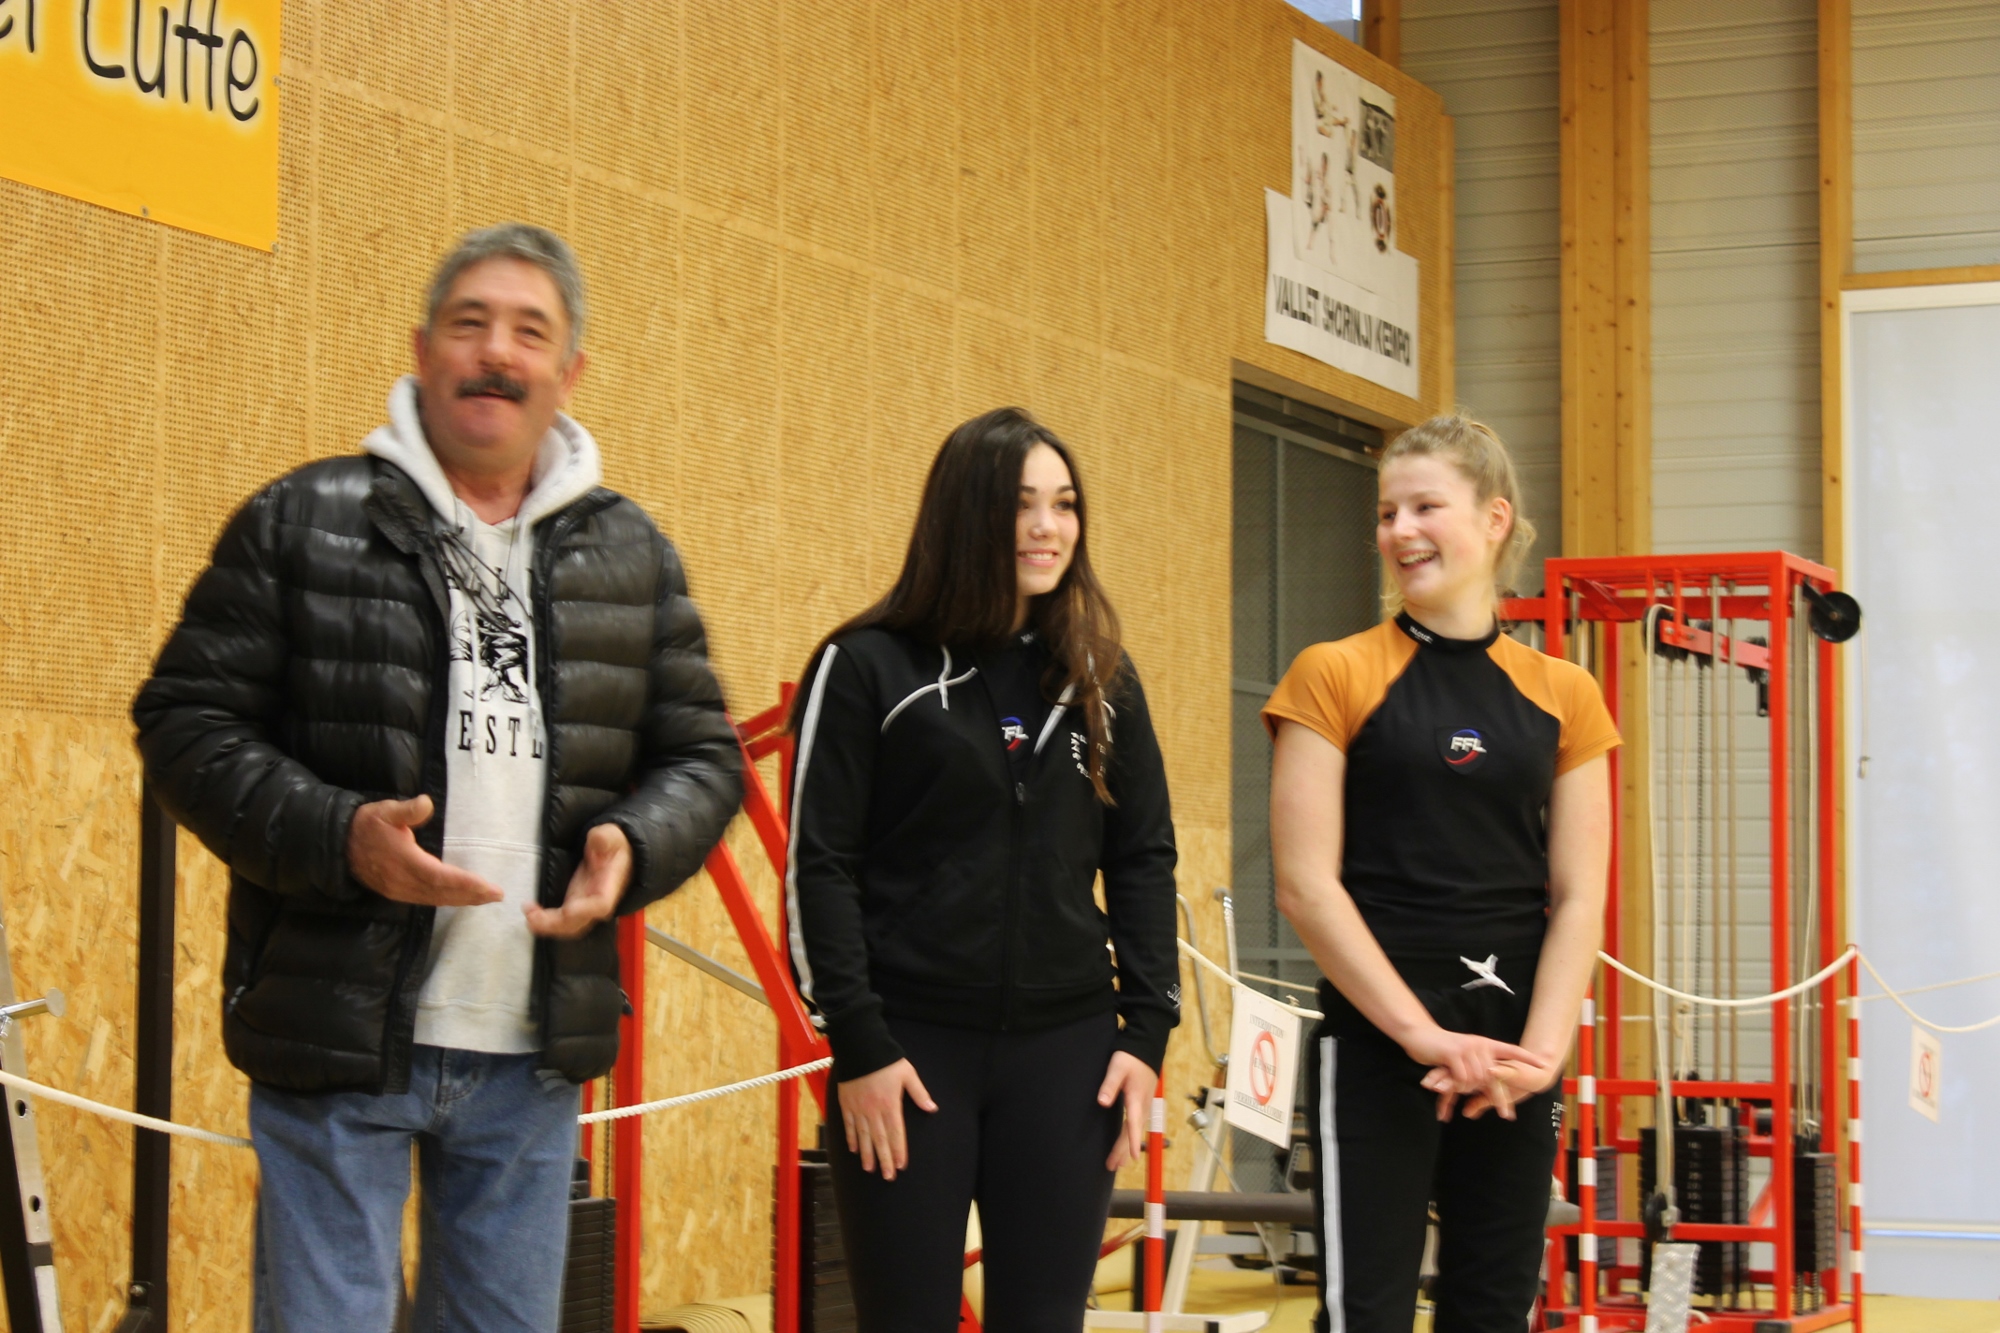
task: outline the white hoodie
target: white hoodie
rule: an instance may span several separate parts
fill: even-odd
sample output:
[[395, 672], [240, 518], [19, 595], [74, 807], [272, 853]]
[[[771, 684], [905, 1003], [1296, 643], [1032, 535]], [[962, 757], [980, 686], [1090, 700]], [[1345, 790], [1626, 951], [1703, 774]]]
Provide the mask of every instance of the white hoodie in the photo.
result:
[[406, 472], [431, 505], [450, 592], [450, 666], [443, 860], [487, 878], [504, 892], [504, 901], [474, 907], [438, 909], [414, 1032], [418, 1044], [505, 1054], [534, 1053], [541, 1045], [530, 1016], [534, 945], [522, 908], [537, 899], [542, 860], [546, 740], [535, 673], [535, 632], [530, 591], [534, 524], [592, 491], [601, 481], [600, 451], [586, 429], [561, 413], [539, 448], [528, 495], [514, 519], [486, 525], [455, 495], [426, 440], [418, 412], [416, 380], [398, 379], [389, 396], [390, 423], [369, 434], [362, 447]]

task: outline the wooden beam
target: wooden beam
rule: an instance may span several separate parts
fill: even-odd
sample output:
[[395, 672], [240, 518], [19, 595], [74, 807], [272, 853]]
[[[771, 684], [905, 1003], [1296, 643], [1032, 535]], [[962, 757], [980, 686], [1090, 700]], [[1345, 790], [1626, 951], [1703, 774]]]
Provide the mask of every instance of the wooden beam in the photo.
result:
[[2000, 282], [2000, 265], [1970, 265], [1954, 267], [1869, 273], [1846, 273], [1841, 280], [1841, 290], [1859, 290], [1990, 282]]
[[1439, 326], [1430, 338], [1439, 371], [1437, 412], [1450, 412], [1458, 406], [1455, 384], [1456, 374], [1456, 245], [1455, 226], [1456, 190], [1455, 123], [1450, 116], [1440, 117], [1441, 146], [1437, 185], [1440, 221], [1443, 232], [1442, 251], [1454, 268], [1441, 285], [1441, 316], [1437, 322]]
[[1850, 280], [1853, 248], [1852, 205], [1852, 115], [1851, 0], [1818, 0], [1818, 30], [1820, 385], [1822, 436], [1822, 563], [1839, 571], [1845, 564], [1843, 468], [1843, 327], [1840, 293]]
[[1364, 48], [1392, 65], [1400, 66], [1401, 36], [1401, 0], [1364, 0], [1362, 8], [1362, 35]]
[[1562, 0], [1560, 69], [1562, 457], [1563, 553], [1571, 556], [1639, 553], [1650, 547], [1650, 182], [1647, 0]]
[[[1571, 555], [1643, 554], [1651, 545], [1650, 237], [1650, 142], [1648, 0], [1560, 0], [1560, 203], [1562, 554]], [[1621, 766], [1621, 938], [1614, 944], [1623, 957], [1645, 959], [1651, 955], [1648, 658], [1634, 629], [1612, 632], [1606, 647], [1620, 656], [1619, 717], [1625, 744]], [[1651, 1073], [1651, 1042], [1626, 1042], [1620, 1075], [1642, 1077]], [[1621, 993], [1627, 1012], [1645, 1012], [1643, 993], [1623, 982]]]

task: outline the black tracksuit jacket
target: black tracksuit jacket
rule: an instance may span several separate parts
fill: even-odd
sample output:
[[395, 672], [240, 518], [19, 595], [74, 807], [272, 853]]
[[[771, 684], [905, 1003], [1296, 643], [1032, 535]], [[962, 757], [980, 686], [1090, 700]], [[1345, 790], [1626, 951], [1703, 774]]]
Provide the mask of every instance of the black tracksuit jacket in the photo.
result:
[[[1112, 752], [1106, 779], [1115, 804], [1102, 804], [1088, 779], [1086, 721], [1075, 708], [1056, 706], [1036, 733], [1034, 752], [1017, 782], [976, 651], [950, 652], [891, 631], [870, 628], [839, 637], [809, 671], [797, 741], [788, 893], [794, 966], [803, 990], [825, 1017], [839, 1080], [855, 1078], [903, 1058], [884, 1016], [990, 1031], [1035, 1031], [1116, 1010], [1124, 1022], [1117, 1045], [1158, 1070], [1178, 1014], [1180, 988], [1175, 939], [1175, 844], [1164, 768], [1142, 689], [1129, 661], [1111, 694]], [[1101, 870], [1107, 911], [1098, 908], [1092, 888]]]

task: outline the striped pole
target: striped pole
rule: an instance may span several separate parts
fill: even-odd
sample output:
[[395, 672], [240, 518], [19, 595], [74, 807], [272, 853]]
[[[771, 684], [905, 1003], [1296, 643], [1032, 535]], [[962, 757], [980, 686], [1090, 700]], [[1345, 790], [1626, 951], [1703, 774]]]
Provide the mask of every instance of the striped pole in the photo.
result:
[[1162, 1333], [1161, 1311], [1165, 1265], [1165, 1218], [1163, 1165], [1166, 1112], [1163, 1075], [1159, 1080], [1151, 1103], [1147, 1144], [1147, 1177], [1145, 1201], [1145, 1282], [1143, 1296], [1146, 1333]]
[[1848, 964], [1847, 1032], [1849, 1057], [1847, 1097], [1849, 1113], [1848, 1142], [1852, 1321], [1854, 1333], [1862, 1333], [1864, 1284], [1863, 1213], [1863, 1192], [1861, 1158], [1862, 1129], [1859, 964], [1857, 958]]
[[[1582, 1004], [1578, 1034], [1577, 1124], [1577, 1176], [1581, 1227], [1578, 1237], [1578, 1304], [1581, 1333], [1597, 1333], [1597, 1249], [1594, 1225], [1597, 1216], [1596, 1101], [1596, 1008], [1594, 998], [1587, 995]], [[1555, 1292], [1554, 1298], [1559, 1304], [1562, 1292]]]

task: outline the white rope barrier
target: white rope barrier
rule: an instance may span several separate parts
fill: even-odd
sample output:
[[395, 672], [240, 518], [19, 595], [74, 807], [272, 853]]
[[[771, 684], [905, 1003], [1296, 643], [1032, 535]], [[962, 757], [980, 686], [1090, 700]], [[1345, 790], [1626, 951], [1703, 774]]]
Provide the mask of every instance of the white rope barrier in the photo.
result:
[[[1857, 997], [1863, 1000], [1892, 999], [1915, 1023], [1941, 1034], [1964, 1034], [2000, 1026], [2000, 1015], [1970, 1025], [1941, 1025], [1916, 1013], [1902, 998], [1904, 994], [1946, 988], [2000, 977], [1997, 972], [1900, 992], [1889, 986], [1858, 946], [1851, 946], [1817, 973], [1781, 991], [1745, 998], [1724, 998], [1696, 995], [1659, 983], [1600, 950], [1598, 959], [1637, 983], [1662, 994], [1691, 1004], [1721, 1008], [1749, 1008], [1766, 1006], [1813, 989], [1833, 977], [1852, 960], [1857, 959], [1882, 989], [1881, 993]], [[1245, 977], [1299, 990], [1295, 984], [1249, 974], [1234, 976], [1183, 940], [1176, 940], [1181, 953], [1234, 987], [1247, 987]], [[1318, 1020], [1324, 1016], [1317, 1011], [1293, 1006], [1266, 996], [1282, 1008], [1298, 1017]]]
[[833, 1060], [829, 1057], [731, 1084], [645, 1103], [592, 1112], [578, 1117], [580, 1124], [592, 1124], [632, 1117], [709, 1100], [808, 1075], [830, 1067]]
[[[1198, 965], [1211, 971], [1232, 987], [1248, 989], [1247, 983], [1206, 957], [1185, 940], [1176, 938], [1180, 952]], [[1267, 1000], [1294, 1015], [1305, 1019], [1320, 1020], [1324, 1016], [1319, 1011], [1293, 1006], [1266, 995]]]
[[[136, 1127], [233, 1148], [253, 1148], [252, 1141], [129, 1111], [45, 1085], [0, 1069], [0, 1084], [38, 1099], [66, 1106]], [[831, 1057], [735, 1083], [650, 1102], [579, 1115], [578, 1124], [592, 1124], [642, 1115], [717, 1098], [812, 1074], [832, 1066]]]
[[1814, 988], [1833, 976], [1859, 953], [1858, 947], [1850, 946], [1846, 951], [1819, 972], [1784, 990], [1764, 995], [1735, 999], [1726, 999], [1696, 995], [1667, 986], [1638, 972], [1607, 953], [1599, 951], [1598, 958], [1631, 979], [1657, 992], [1697, 1005], [1725, 1008], [1743, 1008], [1764, 1006]]
[[1913, 987], [1907, 987], [1893, 993], [1885, 991], [1859, 996], [1861, 1000], [1868, 1001], [1891, 998], [1895, 995], [1905, 996], [1933, 992], [2000, 978], [2000, 970], [1954, 980]]
[[[1960, 1034], [1973, 1032], [2000, 1025], [2000, 1015], [1973, 1024], [1958, 1026], [1940, 1025], [1917, 1014], [1903, 999], [1900, 993], [1889, 987], [1865, 955], [1861, 955], [1860, 961], [1888, 998], [1892, 999], [1915, 1023], [1941, 1034]], [[1878, 998], [1872, 996], [1863, 998]]]
[[221, 1134], [128, 1111], [50, 1087], [5, 1071], [0, 1071], [0, 1084], [17, 1090], [39, 1099], [67, 1106], [138, 1127], [229, 1147], [248, 1148], [253, 1146], [249, 1139]]

